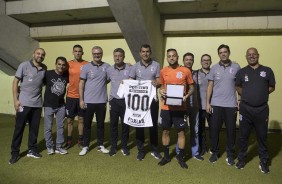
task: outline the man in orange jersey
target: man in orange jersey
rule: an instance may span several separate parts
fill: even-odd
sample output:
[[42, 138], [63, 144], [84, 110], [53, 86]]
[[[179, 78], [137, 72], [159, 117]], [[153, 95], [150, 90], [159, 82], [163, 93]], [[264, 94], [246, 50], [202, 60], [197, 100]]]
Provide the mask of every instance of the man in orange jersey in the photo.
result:
[[[183, 66], [179, 66], [178, 61], [179, 56], [175, 49], [167, 49], [167, 60], [170, 65], [164, 68], [160, 71], [160, 81], [161, 87], [162, 103], [160, 117], [160, 126], [163, 128], [162, 139], [164, 153], [164, 157], [162, 159], [158, 164], [162, 166], [166, 164], [171, 160], [169, 156], [170, 133], [170, 129], [172, 125], [172, 123], [177, 130], [178, 136], [179, 153], [176, 157], [180, 166], [183, 168], [187, 169], [188, 167], [184, 160], [185, 135], [185, 130], [188, 126], [186, 118], [186, 114], [187, 108], [185, 103], [193, 92], [194, 89], [192, 75], [190, 70]], [[169, 105], [166, 104], [165, 101], [167, 97], [166, 94], [166, 90], [167, 84], [179, 85], [183, 85], [184, 88], [183, 93], [184, 94], [182, 104], [177, 106]], [[186, 94], [187, 84], [189, 85], [189, 90]]]
[[89, 62], [83, 60], [82, 57], [84, 53], [83, 54], [83, 49], [81, 45], [74, 45], [73, 47], [73, 51], [74, 59], [68, 62], [69, 66], [69, 84], [67, 92], [66, 105], [67, 127], [68, 131], [67, 136], [67, 141], [64, 148], [69, 149], [71, 146], [72, 142], [72, 138], [73, 124], [75, 116], [78, 116], [78, 144], [81, 148], [83, 144], [83, 122], [84, 110], [81, 109], [79, 103], [79, 87], [80, 75], [81, 67]]

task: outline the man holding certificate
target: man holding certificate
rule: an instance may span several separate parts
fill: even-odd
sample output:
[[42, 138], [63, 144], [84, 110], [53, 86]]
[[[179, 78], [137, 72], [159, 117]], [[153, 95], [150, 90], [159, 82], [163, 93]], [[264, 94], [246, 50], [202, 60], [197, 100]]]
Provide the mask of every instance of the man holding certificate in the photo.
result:
[[[184, 160], [185, 134], [185, 130], [188, 126], [186, 119], [186, 114], [187, 108], [185, 103], [188, 98], [193, 92], [193, 81], [191, 71], [185, 67], [179, 66], [178, 61], [179, 56], [175, 49], [167, 49], [167, 60], [170, 65], [164, 68], [160, 71], [160, 79], [162, 100], [162, 104], [160, 118], [160, 124], [163, 129], [162, 138], [163, 148], [164, 152], [164, 156], [158, 164], [162, 166], [166, 164], [171, 160], [169, 156], [170, 130], [172, 123], [177, 130], [178, 135], [179, 153], [176, 157], [180, 166], [183, 168], [187, 169], [188, 167]], [[187, 84], [189, 87], [189, 91], [186, 93]]]

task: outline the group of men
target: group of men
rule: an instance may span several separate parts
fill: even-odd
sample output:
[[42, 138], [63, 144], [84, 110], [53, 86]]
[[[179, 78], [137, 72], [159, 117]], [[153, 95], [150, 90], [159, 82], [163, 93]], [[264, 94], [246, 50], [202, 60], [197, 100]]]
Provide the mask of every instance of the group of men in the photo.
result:
[[[158, 164], [162, 166], [171, 161], [169, 154], [170, 136], [170, 130], [173, 124], [178, 136], [176, 151], [176, 159], [182, 168], [189, 168], [184, 159], [185, 141], [185, 131], [188, 127], [187, 116], [189, 121], [190, 131], [190, 140], [192, 157], [198, 160], [204, 160], [203, 155], [210, 150], [211, 156], [209, 160], [213, 164], [219, 159], [219, 134], [223, 122], [225, 122], [226, 132], [226, 139], [227, 165], [235, 165], [235, 141], [237, 112], [239, 107], [239, 152], [236, 166], [239, 170], [244, 168], [248, 145], [248, 139], [251, 129], [255, 128], [259, 148], [260, 168], [263, 173], [269, 173], [268, 162], [269, 158], [266, 145], [269, 110], [267, 105], [269, 94], [275, 90], [275, 80], [273, 71], [269, 68], [259, 64], [259, 54], [256, 48], [249, 48], [246, 53], [248, 65], [241, 69], [239, 65], [229, 59], [230, 53], [229, 46], [223, 44], [218, 47], [219, 62], [211, 67], [211, 56], [207, 54], [201, 55], [201, 69], [193, 71], [194, 55], [188, 52], [183, 57], [183, 66], [179, 65], [177, 49], [168, 49], [166, 55], [168, 66], [161, 69], [159, 63], [151, 59], [151, 45], [143, 44], [140, 49], [140, 60], [132, 66], [124, 62], [125, 54], [124, 50], [120, 48], [115, 49], [113, 53], [115, 64], [111, 66], [102, 61], [103, 49], [97, 45], [92, 48], [93, 61], [89, 62], [82, 60], [83, 49], [79, 44], [73, 47], [74, 60], [67, 62], [65, 57], [57, 57], [55, 64], [55, 70], [50, 70], [42, 63], [45, 57], [45, 51], [41, 48], [36, 49], [31, 60], [22, 63], [17, 70], [13, 84], [13, 95], [16, 114], [16, 123], [12, 143], [10, 164], [17, 162], [19, 158], [20, 146], [25, 125], [29, 121], [28, 157], [38, 158], [42, 157], [39, 153], [37, 146], [37, 141], [42, 105], [41, 91], [43, 85], [47, 85], [44, 96], [44, 134], [48, 154], [66, 154], [68, 149], [72, 146], [72, 135], [74, 118], [78, 115], [78, 145], [82, 148], [78, 155], [83, 156], [88, 153], [91, 140], [91, 125], [95, 113], [97, 125], [97, 143], [98, 151], [114, 156], [117, 152], [118, 124], [120, 118], [122, 126], [121, 145], [121, 153], [126, 156], [130, 154], [127, 144], [129, 136], [129, 125], [124, 122], [126, 107], [132, 105], [123, 97], [118, 94], [119, 87], [123, 80], [133, 80], [144, 81], [149, 80], [154, 89], [160, 88], [162, 104], [159, 119], [159, 102], [157, 97], [151, 100], [149, 107], [141, 110], [147, 110], [151, 116], [152, 125], [149, 129], [150, 137], [151, 155], [157, 159], [161, 159]], [[167, 85], [183, 85], [183, 98], [181, 104], [177, 105], [167, 104]], [[110, 81], [111, 85], [109, 97], [111, 144], [110, 151], [103, 146], [104, 139], [104, 124], [108, 99], [107, 92], [107, 85]], [[144, 142], [145, 138], [144, 127], [136, 127], [136, 143], [138, 151], [137, 160], [143, 160], [145, 156]], [[162, 157], [158, 149], [158, 118], [159, 125], [162, 129], [162, 141], [164, 156]], [[52, 121], [56, 115], [57, 133], [56, 146], [52, 139]], [[205, 130], [208, 121], [211, 146], [208, 151]], [[67, 138], [64, 147], [64, 120], [67, 116]], [[66, 105], [63, 99], [67, 90]]]

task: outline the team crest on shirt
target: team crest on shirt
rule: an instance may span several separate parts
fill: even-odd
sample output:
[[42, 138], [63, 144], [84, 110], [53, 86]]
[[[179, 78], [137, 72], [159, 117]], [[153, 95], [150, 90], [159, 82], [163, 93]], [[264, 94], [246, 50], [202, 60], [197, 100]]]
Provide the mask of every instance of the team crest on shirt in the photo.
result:
[[229, 74], [234, 74], [234, 69], [232, 68], [230, 68], [229, 72], [231, 73]]
[[28, 81], [31, 82], [33, 81], [33, 74], [30, 72], [28, 75]]
[[183, 76], [182, 72], [177, 72], [176, 77], [176, 78], [181, 79]]
[[59, 77], [57, 81], [54, 79], [50, 80], [53, 82], [53, 86], [51, 88], [51, 92], [57, 95], [58, 96], [62, 95], [64, 93], [66, 81], [62, 81]]
[[129, 71], [128, 70], [124, 70], [124, 76], [128, 76], [129, 75]]
[[244, 81], [247, 82], [249, 81], [248, 75], [246, 74], [244, 78]]
[[216, 72], [215, 75], [215, 79], [219, 80], [220, 78], [220, 72]]
[[95, 75], [94, 71], [90, 71], [90, 75], [89, 73], [90, 77], [90, 78], [94, 78], [94, 73]]
[[261, 71], [260, 74], [261, 77], [266, 77], [266, 72], [265, 71]]
[[153, 72], [157, 69], [156, 68], [152, 66], [151, 68], [151, 72]]

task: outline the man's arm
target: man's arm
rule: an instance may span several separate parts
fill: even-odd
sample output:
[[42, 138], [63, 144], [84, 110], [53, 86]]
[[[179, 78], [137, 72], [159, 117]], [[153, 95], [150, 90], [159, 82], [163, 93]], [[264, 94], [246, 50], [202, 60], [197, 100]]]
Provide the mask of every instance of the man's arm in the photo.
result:
[[212, 96], [214, 82], [210, 80], [208, 82], [207, 92], [206, 99], [206, 111], [207, 113], [211, 113], [211, 107], [210, 103], [211, 99], [211, 94]]
[[274, 90], [275, 92], [275, 87], [269, 86], [269, 94], [273, 92]]
[[13, 95], [14, 107], [17, 113], [17, 111], [18, 111], [21, 104], [20, 103], [18, 98], [19, 94], [19, 87], [18, 85], [20, 80], [19, 79], [15, 77], [12, 84], [12, 91]]
[[84, 94], [85, 80], [80, 79], [79, 86], [79, 92], [80, 106], [81, 109], [85, 109], [86, 107], [86, 105], [84, 101]]
[[185, 96], [183, 98], [184, 103], [185, 102], [185, 100], [186, 102], [189, 97], [190, 96], [193, 94], [194, 90], [194, 85], [193, 84], [189, 84], [189, 90]]

